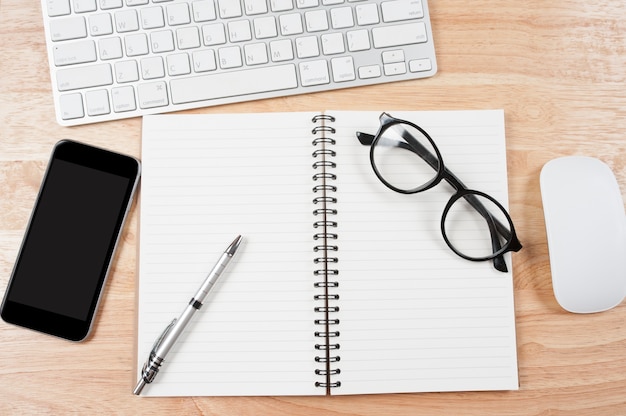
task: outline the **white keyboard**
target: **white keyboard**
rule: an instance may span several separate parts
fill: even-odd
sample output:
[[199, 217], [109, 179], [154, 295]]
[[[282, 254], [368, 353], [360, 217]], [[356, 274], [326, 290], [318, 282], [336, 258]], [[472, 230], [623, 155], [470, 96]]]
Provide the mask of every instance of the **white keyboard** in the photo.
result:
[[48, 51], [49, 63], [57, 119], [60, 124], [69, 126], [228, 103], [428, 77], [434, 75], [437, 69], [427, 0], [51, 0], [41, 0]]

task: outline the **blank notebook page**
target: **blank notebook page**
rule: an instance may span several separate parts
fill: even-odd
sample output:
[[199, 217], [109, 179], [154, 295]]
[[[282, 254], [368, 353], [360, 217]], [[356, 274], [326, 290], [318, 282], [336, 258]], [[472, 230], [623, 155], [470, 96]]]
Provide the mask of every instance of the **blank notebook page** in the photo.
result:
[[[140, 247], [138, 365], [142, 366], [156, 338], [172, 319], [179, 315], [228, 244], [240, 233], [245, 238], [236, 256], [168, 357], [154, 383], [146, 387], [144, 395], [316, 395], [328, 393], [314, 384], [322, 379], [314, 371], [324, 367], [314, 360], [321, 353], [313, 347], [318, 344], [314, 296], [321, 291], [312, 284], [321, 278], [313, 274], [320, 266], [314, 263], [315, 204], [312, 134], [314, 113], [277, 113], [265, 114], [187, 115], [146, 116], [143, 123]], [[336, 274], [328, 279], [338, 282], [335, 314], [339, 361], [330, 366], [340, 371], [332, 379], [341, 383], [331, 394], [353, 394], [467, 390], [509, 390], [518, 388], [512, 273], [495, 272], [492, 262], [470, 262], [457, 257], [446, 245], [440, 233], [440, 214], [454, 190], [445, 183], [420, 194], [404, 195], [389, 190], [374, 175], [369, 160], [369, 147], [358, 144], [355, 131], [377, 132], [379, 112], [328, 111], [334, 118], [335, 181], [337, 252]], [[506, 207], [508, 199], [503, 111], [389, 112], [396, 117], [411, 120], [429, 132], [441, 150], [445, 163], [467, 186], [490, 194]], [[510, 270], [512, 257], [505, 256]]]

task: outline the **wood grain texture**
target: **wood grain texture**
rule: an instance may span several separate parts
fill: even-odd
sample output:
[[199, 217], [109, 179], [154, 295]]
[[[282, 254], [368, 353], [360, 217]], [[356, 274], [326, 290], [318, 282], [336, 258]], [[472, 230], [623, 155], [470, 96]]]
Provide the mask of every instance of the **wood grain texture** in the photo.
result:
[[[485, 1], [430, 0], [430, 6], [440, 73], [429, 79], [229, 105], [190, 111], [195, 113], [305, 111], [324, 109], [378, 110], [475, 109], [505, 109], [511, 212], [525, 249], [513, 256], [520, 381], [520, 391], [504, 392], [441, 393], [332, 397], [137, 398], [130, 393], [135, 382], [137, 206], [132, 211], [91, 338], [85, 343], [73, 344], [0, 323], [0, 414], [106, 414], [303, 415], [413, 415], [417, 414], [536, 415], [626, 415], [626, 302], [608, 312], [584, 316], [565, 313], [554, 300], [539, 185], [539, 170], [548, 160], [565, 155], [589, 155], [605, 161], [615, 172], [622, 194], [626, 193], [626, 3], [621, 0]], [[141, 120], [134, 119], [68, 128], [55, 124], [39, 1], [0, 0], [0, 296], [4, 292], [52, 145], [62, 138], [83, 141], [140, 157]]]

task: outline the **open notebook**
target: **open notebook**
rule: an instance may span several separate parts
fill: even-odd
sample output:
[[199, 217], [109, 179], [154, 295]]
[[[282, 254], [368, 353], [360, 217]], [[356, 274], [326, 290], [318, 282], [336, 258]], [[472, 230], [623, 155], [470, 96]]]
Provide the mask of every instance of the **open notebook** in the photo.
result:
[[[310, 395], [518, 389], [512, 274], [495, 271], [491, 262], [476, 263], [461, 259], [446, 246], [439, 229], [441, 213], [453, 190], [445, 183], [415, 196], [391, 192], [374, 175], [369, 160], [369, 147], [358, 144], [355, 131], [377, 132], [379, 112], [329, 111], [335, 122], [312, 113], [292, 113], [146, 116], [143, 123], [137, 371], [164, 327], [180, 314], [226, 246], [239, 233], [245, 238], [233, 261], [162, 366], [156, 381], [144, 389], [144, 395]], [[427, 130], [439, 146], [446, 164], [468, 187], [488, 193], [507, 206], [507, 178], [503, 111], [391, 112], [393, 116], [415, 122]], [[335, 188], [326, 187], [333, 199], [321, 199], [325, 190], [318, 188], [324, 170]], [[336, 140], [331, 152], [316, 152], [328, 136]], [[322, 209], [328, 209], [326, 220], [337, 224], [324, 232]]]

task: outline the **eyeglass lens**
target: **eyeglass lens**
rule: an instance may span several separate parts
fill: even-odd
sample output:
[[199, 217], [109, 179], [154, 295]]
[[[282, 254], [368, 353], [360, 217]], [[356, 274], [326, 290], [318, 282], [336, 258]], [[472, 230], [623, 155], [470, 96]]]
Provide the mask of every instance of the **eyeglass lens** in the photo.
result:
[[[373, 162], [381, 179], [394, 187], [407, 192], [416, 192], [428, 186], [437, 177], [439, 161], [436, 156], [436, 152], [430, 141], [416, 127], [406, 124], [395, 124], [384, 130], [372, 150]], [[428, 164], [427, 159], [434, 163], [434, 167]]]
[[453, 249], [467, 257], [474, 259], [482, 259], [489, 258], [506, 246], [511, 237], [510, 223], [505, 212], [491, 199], [481, 195], [472, 193], [457, 199], [451, 204], [442, 221], [444, 236]]

